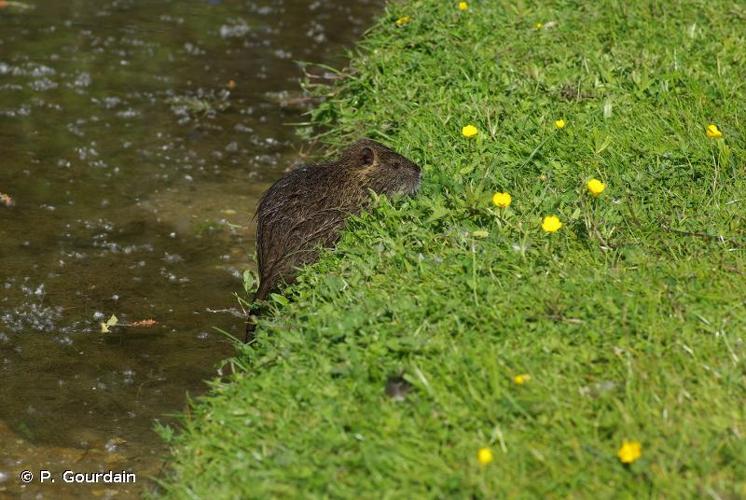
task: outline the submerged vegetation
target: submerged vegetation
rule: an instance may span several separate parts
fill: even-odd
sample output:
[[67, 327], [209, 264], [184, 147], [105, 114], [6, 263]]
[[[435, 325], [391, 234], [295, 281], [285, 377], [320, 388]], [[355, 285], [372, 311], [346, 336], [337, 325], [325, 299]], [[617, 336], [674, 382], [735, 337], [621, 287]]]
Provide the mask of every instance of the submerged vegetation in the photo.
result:
[[[235, 373], [194, 404], [180, 432], [162, 429], [173, 448], [173, 471], [163, 488], [176, 497], [344, 496], [367, 497], [644, 496], [736, 498], [745, 494], [743, 334], [746, 330], [744, 118], [746, 50], [743, 30], [746, 8], [726, 1], [564, 3], [412, 1], [392, 4], [353, 57], [351, 72], [313, 112], [314, 123], [328, 127], [327, 142], [337, 147], [363, 135], [380, 140], [423, 166], [423, 189], [417, 198], [393, 202], [379, 198], [376, 210], [351, 221], [339, 246], [303, 272], [285, 297], [275, 296], [275, 313], [260, 321], [255, 344], [241, 347], [231, 363]], [[397, 398], [386, 386], [397, 377]]]

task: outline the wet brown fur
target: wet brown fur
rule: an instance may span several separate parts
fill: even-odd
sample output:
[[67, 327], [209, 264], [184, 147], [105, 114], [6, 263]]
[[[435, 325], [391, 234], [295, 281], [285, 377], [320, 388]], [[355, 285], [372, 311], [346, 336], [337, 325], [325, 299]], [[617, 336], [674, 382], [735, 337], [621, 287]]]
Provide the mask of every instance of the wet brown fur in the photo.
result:
[[[294, 169], [271, 186], [260, 200], [257, 212], [257, 256], [260, 278], [259, 286], [253, 301], [257, 305], [283, 285], [292, 283], [298, 268], [316, 261], [321, 247], [331, 247], [337, 242], [348, 216], [355, 214], [369, 205], [371, 190], [377, 194], [413, 194], [419, 187], [420, 167], [381, 144], [369, 139], [362, 139], [346, 149], [338, 159], [329, 163], [305, 166]], [[251, 317], [247, 320], [246, 341], [252, 340], [255, 323]], [[255, 315], [259, 310], [256, 305], [249, 315]]]

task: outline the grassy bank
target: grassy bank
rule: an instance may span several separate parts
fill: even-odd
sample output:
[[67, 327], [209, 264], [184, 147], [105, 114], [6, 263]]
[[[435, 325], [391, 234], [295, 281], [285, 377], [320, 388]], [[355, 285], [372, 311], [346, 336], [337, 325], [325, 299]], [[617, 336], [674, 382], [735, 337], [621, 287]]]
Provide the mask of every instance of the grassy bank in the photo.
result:
[[[732, 498], [746, 494], [743, 339], [746, 328], [746, 181], [744, 128], [746, 95], [746, 9], [732, 1], [473, 2], [463, 11], [453, 2], [422, 0], [394, 4], [360, 45], [350, 73], [315, 112], [317, 122], [333, 126], [328, 139], [336, 146], [365, 135], [381, 140], [424, 166], [421, 195], [409, 201], [380, 201], [377, 211], [353, 221], [339, 246], [304, 274], [275, 314], [261, 322], [256, 347], [242, 349], [234, 363], [238, 373], [196, 404], [173, 443], [174, 471], [166, 491], [178, 497], [338, 496], [372, 498], [543, 496], [652, 496]], [[384, 387], [391, 374], [401, 374], [414, 387], [402, 402], [386, 396]], [[624, 440], [641, 443], [641, 456], [625, 466], [617, 455]], [[554, 233], [541, 230], [542, 218], [555, 214], [564, 225]], [[493, 193], [508, 191], [513, 199], [508, 209], [492, 204]], [[607, 188], [596, 198], [585, 187], [591, 177], [601, 180]], [[479, 465], [476, 451], [489, 447], [493, 461]], [[723, 137], [707, 137], [707, 125], [716, 124]], [[472, 123], [479, 133], [465, 138], [461, 128]]]

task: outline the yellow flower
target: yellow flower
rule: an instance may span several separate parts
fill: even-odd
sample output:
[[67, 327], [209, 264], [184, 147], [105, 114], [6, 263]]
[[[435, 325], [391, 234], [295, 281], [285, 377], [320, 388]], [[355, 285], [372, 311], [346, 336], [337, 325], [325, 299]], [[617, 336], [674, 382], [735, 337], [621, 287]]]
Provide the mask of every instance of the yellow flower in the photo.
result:
[[522, 385], [531, 379], [531, 376], [528, 374], [520, 374], [515, 376], [514, 376], [513, 380], [515, 384], [520, 385]]
[[541, 227], [544, 231], [552, 233], [560, 229], [563, 225], [558, 217], [553, 215], [544, 217]]
[[462, 135], [465, 137], [470, 138], [476, 136], [478, 133], [478, 129], [473, 125], [470, 124], [465, 126], [462, 129]]
[[587, 182], [587, 189], [594, 197], [598, 197], [605, 189], [606, 185], [600, 181], [594, 178]]
[[396, 25], [401, 27], [406, 25], [410, 23], [412, 21], [411, 20], [410, 16], [403, 16], [396, 20]]
[[641, 444], [637, 441], [628, 441], [624, 440], [619, 450], [617, 455], [620, 461], [625, 464], [630, 464], [634, 462], [641, 457]]
[[469, 6], [467, 2], [463, 1], [461, 2], [459, 2], [458, 7], [459, 10], [464, 11], [468, 10]]
[[707, 128], [706, 133], [707, 137], [716, 139], [721, 138], [723, 134], [722, 133], [715, 124], [710, 124]]
[[512, 203], [512, 198], [510, 194], [506, 192], [498, 192], [493, 195], [492, 200], [493, 204], [501, 208], [507, 208]]
[[482, 465], [486, 465], [493, 461], [493, 454], [490, 448], [485, 447], [478, 450], [477, 456], [478, 462]]
[[541, 30], [543, 27], [543, 23], [539, 22], [538, 22], [534, 24], [534, 29], [539, 30]]
[[488, 237], [489, 233], [488, 231], [484, 230], [476, 230], [472, 232], [472, 236], [476, 238], [484, 238]]
[[564, 119], [559, 119], [554, 122], [556, 128], [558, 129], [562, 129], [565, 127], [566, 123]]

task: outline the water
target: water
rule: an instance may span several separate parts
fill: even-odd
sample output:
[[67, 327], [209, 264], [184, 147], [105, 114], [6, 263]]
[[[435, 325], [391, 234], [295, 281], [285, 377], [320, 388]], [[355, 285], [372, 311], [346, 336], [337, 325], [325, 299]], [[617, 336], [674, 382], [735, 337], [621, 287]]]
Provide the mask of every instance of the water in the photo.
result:
[[[0, 493], [53, 497], [60, 494], [137, 496], [147, 487], [146, 477], [160, 474], [164, 449], [153, 429], [153, 421], [170, 422], [169, 415], [183, 410], [186, 396], [205, 392], [204, 380], [217, 376], [221, 360], [233, 354], [231, 345], [213, 326], [241, 336], [243, 323], [232, 293], [241, 289], [240, 273], [254, 262], [252, 215], [258, 195], [294, 160], [301, 145], [289, 123], [303, 121], [303, 99], [295, 99], [301, 74], [296, 60], [343, 65], [342, 50], [360, 36], [382, 4], [382, 0], [335, 2], [288, 0], [216, 0], [187, 2], [178, 0], [38, 0], [26, 5], [0, 1], [0, 191], [13, 199], [0, 200]], [[22, 469], [61, 471], [134, 470], [138, 475], [137, 485], [67, 487], [19, 483], [18, 474]], [[102, 334], [100, 323], [116, 314], [120, 324]]]

